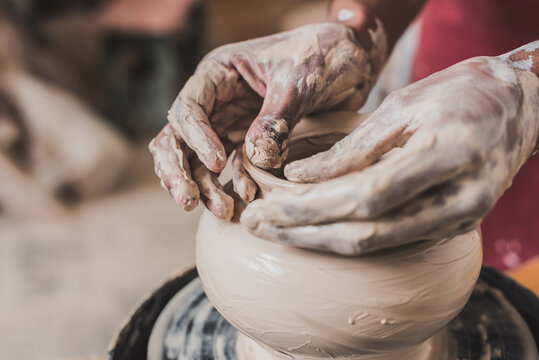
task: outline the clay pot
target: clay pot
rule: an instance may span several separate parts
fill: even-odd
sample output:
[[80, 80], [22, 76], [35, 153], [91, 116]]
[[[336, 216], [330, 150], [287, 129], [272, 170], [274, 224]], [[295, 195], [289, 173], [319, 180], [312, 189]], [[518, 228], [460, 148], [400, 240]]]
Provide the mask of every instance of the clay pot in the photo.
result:
[[[221, 221], [206, 210], [200, 221], [197, 239], [197, 266], [206, 294], [219, 312], [234, 326], [257, 344], [247, 339], [239, 341], [239, 352], [246, 359], [321, 359], [347, 358], [356, 359], [408, 358], [413, 360], [435, 358], [434, 352], [445, 345], [426, 341], [459, 313], [468, 300], [480, 271], [482, 255], [480, 233], [475, 231], [450, 239], [420, 242], [363, 256], [347, 257], [289, 247], [255, 237], [238, 223]], [[366, 117], [354, 113], [338, 115], [344, 120], [336, 126], [326, 118], [336, 115], [328, 114], [321, 118], [305, 120], [292, 137], [289, 158], [297, 158], [318, 151], [358, 126]], [[298, 188], [304, 185], [289, 182], [245, 162], [247, 170], [262, 190], [262, 195], [276, 188]]]

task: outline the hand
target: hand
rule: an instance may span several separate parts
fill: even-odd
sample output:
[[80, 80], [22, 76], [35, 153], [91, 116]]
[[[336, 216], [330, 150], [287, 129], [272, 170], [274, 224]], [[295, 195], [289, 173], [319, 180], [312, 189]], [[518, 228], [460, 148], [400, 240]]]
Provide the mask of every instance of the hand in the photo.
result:
[[245, 201], [252, 201], [257, 190], [256, 186], [241, 167], [241, 146], [245, 138], [247, 155], [255, 165], [267, 169], [280, 167], [287, 153], [288, 137], [292, 128], [306, 114], [327, 109], [358, 109], [365, 100], [386, 55], [385, 38], [379, 22], [374, 29], [364, 29], [372, 36], [368, 51], [357, 41], [355, 33], [344, 25], [335, 23], [326, 23], [306, 26], [284, 33], [218, 48], [207, 55], [179, 94], [169, 112], [169, 123], [149, 145], [154, 158], [156, 174], [178, 204], [188, 210], [196, 208], [200, 195], [210, 210], [220, 218], [230, 219], [233, 212], [233, 200], [222, 189], [215, 174], [223, 170], [228, 156], [234, 149], [238, 149], [232, 162], [234, 189]]
[[327, 151], [285, 166], [285, 176], [293, 181], [306, 182], [328, 181], [309, 185], [308, 190], [294, 193], [289, 191], [272, 192], [265, 199], [253, 201], [242, 214], [241, 221], [260, 237], [300, 247], [325, 250], [343, 254], [359, 254], [424, 239], [450, 237], [473, 229], [510, 185], [514, 176], [533, 151], [539, 135], [539, 88], [537, 76], [533, 72], [513, 67], [507, 56], [496, 58], [480, 57], [463, 62], [389, 95], [376, 111], [352, 133]]

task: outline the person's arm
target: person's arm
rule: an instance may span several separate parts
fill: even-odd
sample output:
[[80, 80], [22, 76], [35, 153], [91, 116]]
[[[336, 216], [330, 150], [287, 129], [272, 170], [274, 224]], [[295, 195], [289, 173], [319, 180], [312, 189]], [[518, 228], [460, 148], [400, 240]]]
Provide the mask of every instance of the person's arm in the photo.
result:
[[390, 52], [402, 34], [410, 24], [417, 16], [426, 0], [333, 0], [330, 6], [328, 18], [331, 21], [343, 23], [355, 31], [360, 39], [368, 44], [369, 40], [365, 30], [375, 27], [376, 20], [380, 21], [385, 31], [387, 38], [388, 52]]
[[497, 57], [478, 57], [464, 61], [390, 94], [373, 114], [354, 131], [327, 151], [288, 164], [283, 171], [289, 180], [300, 182], [320, 182], [299, 194], [288, 191], [274, 192], [248, 206], [242, 215], [242, 222], [258, 236], [300, 247], [308, 247], [348, 254], [364, 253], [420, 240], [450, 237], [473, 229], [490, 210], [512, 181], [519, 169], [537, 149], [539, 134], [539, 40]]

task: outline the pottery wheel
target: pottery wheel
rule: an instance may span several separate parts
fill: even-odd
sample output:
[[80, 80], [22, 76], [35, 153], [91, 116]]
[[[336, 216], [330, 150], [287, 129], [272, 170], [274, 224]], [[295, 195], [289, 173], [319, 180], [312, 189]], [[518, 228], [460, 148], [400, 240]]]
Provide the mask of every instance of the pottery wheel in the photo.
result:
[[[511, 360], [528, 360], [530, 353], [536, 353], [539, 336], [539, 299], [527, 290], [495, 270], [490, 268], [483, 268], [480, 278], [469, 301], [461, 313], [443, 330], [437, 336], [444, 336], [447, 345], [448, 353], [444, 358], [448, 360], [492, 360], [496, 359]], [[238, 360], [235, 348], [238, 332], [213, 307], [204, 293], [200, 280], [194, 271], [186, 276], [192, 277], [175, 293], [158, 314], [154, 314], [157, 319], [152, 327], [148, 327], [146, 336], [139, 336], [139, 344], [133, 344], [133, 326], [137, 325], [136, 317], [144, 316], [143, 312], [135, 313], [118, 338], [109, 353], [109, 359], [144, 359], [139, 352], [146, 346], [149, 360]], [[128, 347], [140, 349], [135, 357]]]

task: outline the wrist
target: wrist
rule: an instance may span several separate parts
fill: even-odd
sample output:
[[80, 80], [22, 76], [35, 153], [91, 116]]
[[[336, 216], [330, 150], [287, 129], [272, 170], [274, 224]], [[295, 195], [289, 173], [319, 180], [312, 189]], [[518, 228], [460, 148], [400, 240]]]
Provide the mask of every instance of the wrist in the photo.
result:
[[508, 53], [501, 55], [500, 58], [506, 62], [506, 63], [514, 68], [527, 71], [530, 71], [539, 77], [539, 40], [538, 40], [520, 47]]
[[373, 29], [376, 25], [373, 18], [372, 13], [364, 3], [359, 0], [333, 0], [329, 8], [328, 19], [329, 21], [334, 22], [341, 23], [345, 25], [353, 31], [358, 41], [365, 47], [369, 48], [374, 44], [368, 35], [368, 28]]
[[[539, 91], [539, 40], [537, 40], [498, 57], [517, 72], [523, 72], [523, 74], [529, 72], [535, 75], [538, 81], [533, 82], [526, 87], [527, 88], [522, 90], [525, 92], [524, 96], [528, 95], [529, 102], [534, 109], [531, 116], [536, 130], [535, 139], [535, 147], [532, 152], [532, 155], [537, 153], [539, 150], [539, 102], [536, 95]], [[534, 77], [531, 74], [528, 76]]]
[[328, 20], [334, 22], [342, 24], [352, 31], [356, 41], [367, 53], [375, 75], [379, 73], [385, 62], [388, 56], [388, 48], [387, 35], [381, 19], [375, 16], [373, 10], [361, 0], [334, 0], [331, 4], [328, 15]]
[[386, 32], [387, 38], [387, 51], [391, 51], [398, 39], [418, 14], [426, 0], [332, 0], [329, 11], [328, 20], [342, 23], [354, 30], [359, 36], [378, 22], [382, 24]]

